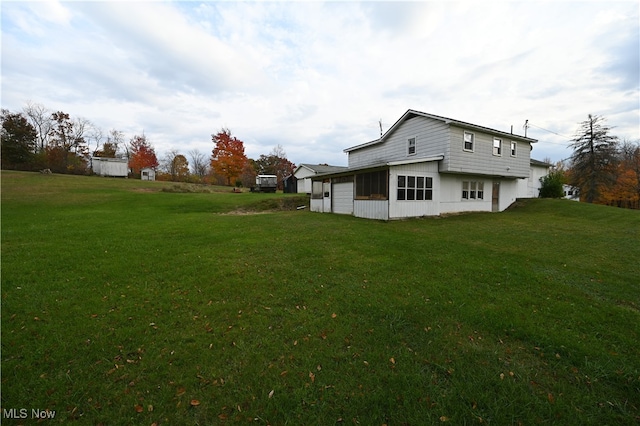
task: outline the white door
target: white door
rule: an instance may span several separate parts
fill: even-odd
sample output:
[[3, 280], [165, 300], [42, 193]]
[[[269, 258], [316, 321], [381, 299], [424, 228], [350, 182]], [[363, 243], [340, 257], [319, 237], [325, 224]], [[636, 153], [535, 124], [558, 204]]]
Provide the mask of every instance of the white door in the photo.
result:
[[333, 183], [333, 212], [340, 214], [353, 214], [353, 181], [349, 182]]
[[323, 212], [331, 212], [331, 184], [329, 180], [323, 182]]

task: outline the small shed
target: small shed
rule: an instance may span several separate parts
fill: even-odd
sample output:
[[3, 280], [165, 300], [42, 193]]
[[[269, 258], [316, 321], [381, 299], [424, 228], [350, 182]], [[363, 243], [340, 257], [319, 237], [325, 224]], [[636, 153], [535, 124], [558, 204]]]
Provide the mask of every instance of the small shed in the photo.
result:
[[141, 170], [141, 180], [154, 181], [155, 181], [155, 170], [151, 168], [144, 168], [142, 169]]
[[116, 158], [95, 157], [91, 157], [91, 167], [94, 174], [102, 176], [115, 177], [128, 177], [128, 163], [126, 159]]

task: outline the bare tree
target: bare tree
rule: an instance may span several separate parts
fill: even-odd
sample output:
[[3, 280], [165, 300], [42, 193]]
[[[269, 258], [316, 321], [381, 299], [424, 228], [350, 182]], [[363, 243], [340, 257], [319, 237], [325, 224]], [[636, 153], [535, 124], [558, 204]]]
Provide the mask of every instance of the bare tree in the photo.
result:
[[193, 173], [195, 175], [202, 179], [209, 173], [209, 160], [204, 154], [194, 148], [193, 150], [189, 151], [188, 153], [190, 160]]
[[47, 147], [50, 139], [50, 133], [54, 125], [54, 122], [52, 118], [52, 111], [40, 104], [28, 101], [26, 106], [23, 109], [24, 114], [28, 119], [30, 123], [35, 129], [37, 133], [37, 150], [42, 151]]

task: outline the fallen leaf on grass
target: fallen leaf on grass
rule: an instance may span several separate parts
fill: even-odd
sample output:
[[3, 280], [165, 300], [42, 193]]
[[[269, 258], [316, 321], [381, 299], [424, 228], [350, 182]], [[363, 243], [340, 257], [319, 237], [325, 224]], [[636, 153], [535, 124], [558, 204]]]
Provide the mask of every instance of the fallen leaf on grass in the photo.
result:
[[274, 390], [273, 389], [269, 392], [268, 397], [270, 399], [272, 398], [274, 394]]
[[190, 405], [193, 406], [198, 406], [200, 405], [200, 401], [196, 399], [192, 399], [190, 402]]
[[139, 404], [135, 406], [135, 411], [139, 413], [143, 412], [144, 410], [143, 406]]
[[187, 390], [183, 387], [179, 387], [176, 392], [176, 396], [180, 396], [184, 394], [186, 391]]
[[312, 383], [316, 382], [315, 381], [315, 374], [313, 372], [309, 372], [309, 378], [310, 378]]
[[394, 357], [390, 358], [390, 362], [393, 364], [397, 363], [396, 362], [394, 358], [392, 358]]
[[331, 316], [331, 318], [334, 318], [334, 320], [337, 316], [336, 312], [335, 314], [334, 312]]

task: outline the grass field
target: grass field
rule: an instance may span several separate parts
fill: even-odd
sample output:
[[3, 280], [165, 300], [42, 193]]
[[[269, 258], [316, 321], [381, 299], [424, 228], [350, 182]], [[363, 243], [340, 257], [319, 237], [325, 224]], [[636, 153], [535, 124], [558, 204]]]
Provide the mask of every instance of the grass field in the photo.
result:
[[386, 222], [279, 208], [298, 205], [301, 200], [290, 195], [195, 191], [166, 183], [2, 171], [2, 380], [2, 424], [34, 424], [33, 410], [48, 410], [56, 416], [46, 422], [94, 425], [201, 425], [246, 423], [280, 425], [343, 424], [379, 425], [470, 424], [640, 424], [640, 212], [555, 200], [529, 200], [508, 211]]

